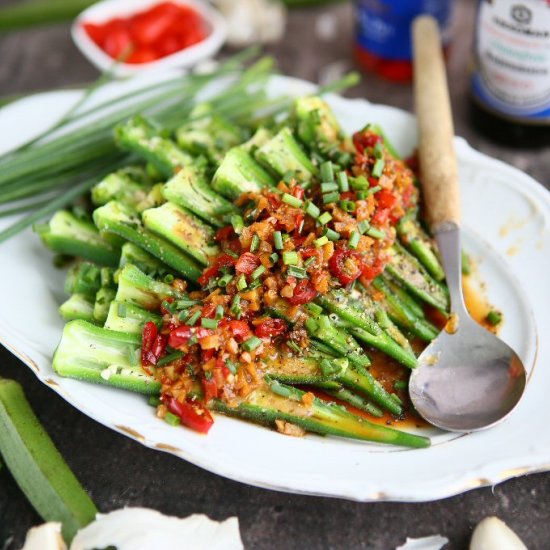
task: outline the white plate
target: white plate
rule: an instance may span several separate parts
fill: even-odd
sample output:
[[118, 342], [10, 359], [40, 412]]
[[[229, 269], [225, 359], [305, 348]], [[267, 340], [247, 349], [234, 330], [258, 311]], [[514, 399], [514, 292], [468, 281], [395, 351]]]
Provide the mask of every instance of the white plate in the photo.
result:
[[[160, 422], [141, 396], [59, 377], [51, 370], [51, 357], [63, 327], [55, 309], [63, 298], [63, 273], [53, 268], [50, 254], [30, 231], [0, 246], [0, 340], [34, 370], [39, 379], [88, 416], [150, 447], [166, 451], [225, 477], [272, 489], [369, 501], [384, 500], [423, 501], [441, 498], [526, 473], [550, 469], [550, 431], [546, 428], [550, 409], [548, 390], [550, 383], [550, 340], [537, 341], [537, 332], [544, 336], [550, 329], [550, 310], [548, 300], [550, 194], [530, 177], [505, 164], [474, 151], [462, 139], [457, 139], [463, 206], [465, 248], [477, 259], [481, 278], [486, 281], [490, 300], [503, 310], [506, 321], [500, 336], [516, 349], [531, 373], [525, 398], [507, 421], [488, 431], [459, 436], [431, 430], [433, 447], [421, 450], [408, 450], [335, 438], [310, 436], [300, 439], [285, 437], [266, 429], [219, 415], [208, 437]], [[369, 104], [365, 101], [328, 98], [345, 129], [350, 132], [369, 122], [379, 123], [402, 154], [409, 154], [415, 146], [416, 127], [413, 116], [394, 108]], [[54, 93], [13, 105], [0, 112], [0, 128], [25, 113], [27, 122], [51, 110], [53, 118], [68, 98]], [[311, 84], [279, 76], [270, 81], [270, 93], [302, 94], [312, 90]], [[30, 129], [12, 122], [8, 132], [13, 141]], [[534, 370], [535, 357], [540, 366]]]

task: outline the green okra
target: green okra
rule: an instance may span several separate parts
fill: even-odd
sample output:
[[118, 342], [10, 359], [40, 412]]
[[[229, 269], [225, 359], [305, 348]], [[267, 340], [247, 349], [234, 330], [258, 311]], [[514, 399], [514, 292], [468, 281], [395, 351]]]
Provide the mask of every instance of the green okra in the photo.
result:
[[386, 272], [400, 283], [405, 288], [412, 294], [421, 300], [430, 305], [443, 312], [447, 312], [449, 307], [449, 298], [447, 289], [442, 285], [433, 279], [421, 263], [398, 243], [396, 243], [387, 251], [390, 260], [386, 267]]
[[105, 321], [104, 328], [114, 331], [141, 335], [143, 331], [143, 326], [149, 321], [153, 322], [160, 328], [162, 324], [162, 317], [159, 315], [131, 303], [114, 300], [109, 304], [109, 311]]
[[268, 385], [252, 391], [237, 407], [231, 407], [218, 400], [214, 400], [211, 405], [213, 409], [228, 415], [240, 417], [254, 422], [270, 426], [275, 426], [277, 421], [283, 421], [298, 426], [307, 431], [324, 435], [330, 435], [417, 448], [429, 447], [430, 442], [429, 438], [406, 433], [370, 422], [349, 412], [340, 406], [324, 402], [315, 397], [309, 405], [302, 400], [305, 392], [274, 381]]
[[45, 245], [56, 253], [79, 257], [98, 264], [114, 267], [118, 265], [120, 254], [119, 249], [108, 242], [101, 236], [92, 222], [78, 217], [69, 211], [62, 210], [57, 212], [47, 223], [35, 225], [34, 229], [39, 235]]
[[209, 186], [204, 177], [198, 170], [188, 167], [182, 169], [172, 178], [167, 182], [163, 188], [163, 193], [165, 198], [175, 204], [192, 212], [207, 223], [217, 227], [222, 227], [227, 224], [222, 220], [225, 216], [238, 213], [237, 208], [229, 201], [216, 192]]
[[255, 161], [247, 151], [239, 147], [236, 147], [228, 151], [215, 173], [211, 184], [213, 189], [223, 196], [230, 200], [234, 200], [240, 195], [245, 192], [258, 192], [263, 188], [275, 185], [275, 179]]
[[161, 384], [145, 373], [141, 366], [141, 335], [118, 332], [99, 327], [85, 321], [76, 320], [65, 324], [61, 340], [55, 352], [52, 365], [55, 372], [62, 376], [110, 386], [146, 394], [157, 394]]
[[66, 321], [78, 319], [85, 320], [91, 322], [95, 322], [96, 320], [94, 316], [94, 300], [86, 295], [78, 293], [73, 293], [66, 301], [62, 303], [58, 310], [62, 318]]
[[300, 182], [309, 182], [316, 173], [317, 175], [317, 169], [301, 148], [288, 127], [283, 127], [274, 137], [259, 148], [255, 153], [255, 158], [262, 164], [279, 177], [283, 177], [286, 173], [292, 173], [295, 178]]
[[153, 311], [158, 310], [162, 301], [168, 298], [179, 299], [183, 299], [185, 295], [168, 284], [161, 281], [157, 281], [140, 270], [134, 265], [128, 264], [120, 272], [118, 278], [118, 286], [115, 298], [116, 302], [135, 305], [146, 310]]
[[69, 543], [78, 530], [94, 520], [97, 513], [96, 507], [59, 452], [33, 412], [19, 384], [12, 380], [0, 379], [0, 454], [15, 480], [29, 501], [44, 521], [61, 521], [63, 538]]
[[209, 258], [219, 254], [219, 248], [213, 243], [215, 234], [213, 229], [190, 212], [170, 202], [156, 208], [145, 210], [142, 214], [144, 226], [194, 258], [198, 262], [206, 266], [209, 262]]
[[200, 276], [202, 270], [200, 266], [194, 259], [183, 252], [171, 243], [153, 233], [142, 226], [141, 220], [135, 211], [115, 201], [111, 202], [95, 210], [93, 215], [96, 225], [101, 232], [112, 233], [129, 241], [142, 248], [181, 275], [191, 281], [196, 281]]
[[151, 163], [167, 178], [171, 177], [182, 167], [191, 165], [195, 162], [193, 157], [179, 148], [172, 140], [161, 136], [155, 126], [140, 115], [136, 115], [125, 122], [115, 127], [115, 141], [119, 148], [133, 153]]

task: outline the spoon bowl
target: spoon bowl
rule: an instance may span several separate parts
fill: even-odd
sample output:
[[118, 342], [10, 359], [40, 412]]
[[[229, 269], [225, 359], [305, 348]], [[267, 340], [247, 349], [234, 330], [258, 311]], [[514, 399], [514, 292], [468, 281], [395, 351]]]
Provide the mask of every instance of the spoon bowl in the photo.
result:
[[469, 315], [463, 300], [460, 235], [460, 201], [457, 166], [453, 143], [453, 125], [440, 40], [436, 21], [431, 17], [423, 16], [416, 19], [413, 26], [415, 99], [419, 130], [419, 157], [422, 176], [422, 186], [431, 229], [437, 242], [449, 291], [451, 315], [445, 328], [420, 356], [417, 368], [412, 371], [409, 383], [409, 393], [413, 404], [420, 415], [433, 425], [450, 431], [469, 432], [493, 426], [508, 416], [520, 401], [526, 386], [526, 371], [517, 354], [505, 343], [479, 325]]

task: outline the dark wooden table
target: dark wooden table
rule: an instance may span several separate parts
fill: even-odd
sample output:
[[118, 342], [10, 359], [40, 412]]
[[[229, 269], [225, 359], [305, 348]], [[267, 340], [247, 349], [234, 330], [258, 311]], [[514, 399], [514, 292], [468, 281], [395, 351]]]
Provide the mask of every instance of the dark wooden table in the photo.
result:
[[[0, 347], [0, 376], [15, 378], [21, 382], [36, 413], [68, 462], [102, 511], [128, 506], [147, 506], [178, 517], [202, 512], [216, 519], [238, 515], [244, 544], [249, 548], [364, 548], [382, 550], [393, 549], [408, 536], [418, 537], [436, 533], [446, 535], [451, 541], [447, 548], [458, 549], [466, 548], [473, 526], [485, 516], [496, 514], [514, 528], [530, 549], [550, 548], [550, 474], [539, 474], [508, 481], [491, 488], [482, 488], [444, 500], [428, 503], [381, 503], [365, 504], [333, 499], [284, 494], [248, 486], [224, 479], [169, 455], [151, 450], [90, 420], [37, 381], [31, 371]], [[59, 87], [92, 80], [98, 75], [72, 45], [67, 24], [0, 37], [0, 96]], [[352, 8], [349, 4], [330, 7], [291, 11], [284, 42], [270, 49], [284, 73], [316, 81], [330, 72], [352, 69]], [[467, 138], [474, 147], [514, 165], [549, 186], [550, 150], [518, 151], [490, 143], [474, 132], [468, 119], [467, 82], [467, 63], [471, 46], [475, 0], [457, 1], [455, 39], [449, 61], [456, 132]], [[19, 548], [28, 528], [41, 521], [4, 468], [0, 472], [0, 548]], [[352, 97], [362, 97], [411, 110], [411, 85], [396, 85], [365, 74], [363, 83], [346, 94]], [[329, 28], [335, 24], [333, 36], [319, 35], [319, 27]], [[0, 0], [0, 6], [12, 3]]]

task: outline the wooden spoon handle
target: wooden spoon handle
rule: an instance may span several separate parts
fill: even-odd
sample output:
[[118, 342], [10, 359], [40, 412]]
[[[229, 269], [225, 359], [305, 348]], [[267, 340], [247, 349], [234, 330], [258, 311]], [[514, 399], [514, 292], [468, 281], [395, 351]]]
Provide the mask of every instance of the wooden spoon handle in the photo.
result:
[[460, 202], [457, 165], [453, 141], [454, 134], [451, 110], [440, 38], [436, 20], [429, 16], [422, 16], [415, 19], [413, 26], [414, 70], [414, 85], [415, 105], [419, 128], [419, 156], [422, 184], [427, 215], [433, 231], [444, 222], [460, 223]]

